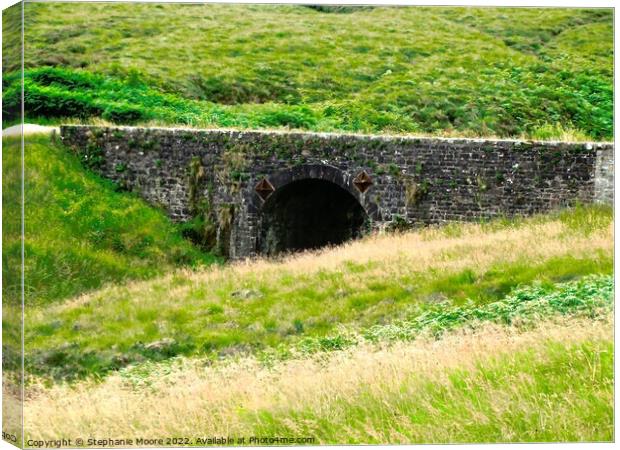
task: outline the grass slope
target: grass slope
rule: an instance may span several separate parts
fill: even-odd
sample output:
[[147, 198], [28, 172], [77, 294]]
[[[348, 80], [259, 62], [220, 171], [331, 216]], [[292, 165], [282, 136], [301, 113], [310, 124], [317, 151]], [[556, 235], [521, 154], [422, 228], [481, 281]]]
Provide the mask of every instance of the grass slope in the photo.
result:
[[[26, 5], [26, 69], [51, 66], [64, 70], [60, 81], [40, 80], [34, 71], [27, 74], [28, 116], [57, 120], [65, 102], [68, 115], [77, 116], [70, 106], [77, 96], [82, 96], [80, 116], [94, 116], [121, 123], [153, 121], [201, 126], [282, 127], [334, 131], [419, 133], [608, 139], [612, 138], [612, 13], [610, 9], [460, 8], [383, 7], [355, 9], [340, 13], [292, 5], [220, 5], [31, 3]], [[100, 74], [107, 80], [73, 90], [67, 79], [93, 74]], [[7, 72], [18, 69], [10, 58], [4, 61]], [[8, 34], [4, 45], [8, 50], [14, 40]], [[11, 12], [3, 16], [10, 32]], [[9, 94], [16, 88], [10, 83], [3, 86]], [[10, 114], [11, 95], [6, 105]]]
[[408, 373], [399, 380], [391, 380], [388, 376], [359, 383], [353, 396], [333, 392], [333, 397], [321, 396], [320, 402], [311, 402], [286, 408], [260, 408], [249, 425], [257, 435], [307, 435], [316, 437], [320, 443], [423, 443], [609, 441], [613, 440], [613, 341], [607, 325], [607, 335], [564, 342], [541, 337], [541, 342], [519, 349], [513, 355], [496, 349], [476, 362], [474, 367], [457, 367], [433, 374]]
[[[53, 143], [48, 136], [26, 136], [25, 149], [25, 261], [26, 301], [29, 306], [46, 304], [100, 287], [106, 283], [120, 283], [133, 279], [143, 279], [162, 274], [175, 267], [207, 265], [215, 261], [215, 257], [200, 252], [184, 239], [164, 213], [149, 206], [135, 196], [122, 192], [112, 183], [84, 170], [78, 158], [60, 143]], [[7, 301], [18, 300], [20, 280], [20, 214], [3, 214], [3, 293]], [[7, 212], [19, 207], [22, 197], [19, 188], [20, 138], [3, 138], [3, 201]]]
[[[100, 382], [85, 381], [75, 385], [29, 386], [26, 406], [27, 438], [55, 439], [83, 434], [100, 437], [147, 435], [152, 438], [187, 436], [191, 441], [176, 444], [198, 444], [194, 437], [308, 437], [321, 444], [579, 441], [613, 441], [613, 324], [608, 314], [596, 320], [547, 318], [531, 328], [487, 326], [473, 331], [452, 332], [438, 341], [425, 339], [379, 347], [360, 346], [347, 351], [286, 361], [268, 368], [249, 357], [227, 365], [207, 365], [204, 361], [180, 358], [171, 364], [160, 364], [144, 375], [136, 369], [111, 376]], [[245, 441], [246, 445], [275, 443]]]
[[[612, 246], [612, 216], [609, 208], [591, 207], [541, 217], [479, 225], [460, 225], [393, 236], [374, 236], [333, 249], [293, 256], [283, 261], [259, 261], [193, 272], [177, 272], [152, 281], [113, 286], [61, 304], [30, 308], [27, 312], [26, 349], [27, 366], [32, 373], [61, 378], [102, 375], [132, 363], [148, 360], [162, 360], [178, 355], [205, 355], [216, 358], [293, 345], [308, 337], [329, 338], [342, 324], [354, 330], [411, 319], [427, 313], [471, 304], [482, 306], [501, 299], [517, 286], [538, 281], [549, 284], [594, 273], [611, 273], [613, 265]], [[341, 348], [342, 338], [319, 341], [320, 346]]]

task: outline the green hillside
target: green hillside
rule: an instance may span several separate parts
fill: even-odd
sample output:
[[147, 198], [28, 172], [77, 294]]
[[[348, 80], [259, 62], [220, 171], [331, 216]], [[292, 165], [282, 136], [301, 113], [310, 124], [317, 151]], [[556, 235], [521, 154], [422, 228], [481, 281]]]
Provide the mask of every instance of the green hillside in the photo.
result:
[[[180, 358], [170, 363], [144, 364], [99, 380], [69, 385], [63, 382], [26, 398], [25, 409], [29, 437], [39, 439], [79, 436], [85, 429], [99, 436], [132, 436], [138, 433], [163, 439], [183, 433], [190, 437], [189, 445], [201, 445], [193, 436], [287, 436], [313, 438], [303, 444], [371, 444], [614, 441], [613, 318], [607, 314], [593, 320], [557, 318], [543, 321], [531, 327], [482, 327], [481, 331], [453, 333], [440, 340], [423, 340], [380, 347], [368, 346], [266, 366], [249, 357], [223, 364], [208, 364], [204, 360]], [[245, 445], [258, 445], [246, 439]]]
[[[563, 281], [579, 279], [590, 274], [610, 274], [613, 267], [613, 219], [610, 207], [582, 207], [532, 218], [496, 221], [485, 224], [459, 224], [396, 235], [375, 235], [322, 251], [292, 255], [282, 261], [263, 260], [170, 274], [153, 280], [112, 285], [79, 298], [28, 308], [26, 337], [29, 370], [37, 374], [66, 378], [104, 374], [125, 365], [146, 360], [157, 361], [179, 355], [220, 357], [254, 353], [268, 349], [286, 353], [291, 346], [301, 345], [301, 349], [342, 349], [351, 343], [349, 333], [337, 334], [344, 326], [352, 330], [365, 330], [369, 339], [414, 336], [419, 330], [448, 328], [473, 320], [502, 320], [517, 315], [537, 320], [561, 312], [599, 308], [588, 300], [592, 296], [599, 298], [599, 288], [569, 289], [567, 294], [521, 313], [522, 302], [550, 294]], [[506, 298], [515, 288], [539, 282], [543, 285], [533, 291]], [[409, 322], [395, 326], [402, 319]]]
[[[80, 294], [112, 282], [149, 278], [177, 267], [207, 265], [215, 261], [215, 257], [200, 251], [181, 236], [181, 232], [170, 221], [163, 212], [153, 208], [134, 195], [120, 191], [117, 185], [84, 170], [78, 158], [60, 143], [51, 142], [48, 136], [27, 136], [25, 144], [26, 166], [25, 201], [25, 255], [26, 301], [28, 305], [44, 304]], [[20, 214], [3, 214], [3, 291], [8, 302], [18, 297], [20, 281]], [[3, 138], [3, 204], [19, 208], [21, 193], [19, 189], [19, 138]]]
[[[210, 127], [284, 127], [330, 131], [516, 136], [539, 138], [612, 139], [613, 54], [612, 13], [610, 9], [553, 9], [376, 7], [372, 8], [320, 9], [291, 5], [223, 5], [48, 3], [26, 4], [26, 83], [27, 114], [31, 120], [59, 122], [62, 115], [88, 120], [99, 116], [110, 122], [152, 122]], [[4, 61], [5, 114], [14, 116], [17, 99], [14, 73], [19, 62], [8, 57]], [[9, 35], [3, 44], [6, 51], [16, 40]], [[11, 12], [3, 14], [5, 26], [10, 25]]]
[[46, 439], [71, 436], [83, 429], [106, 436], [123, 436], [136, 431], [162, 438], [176, 433], [245, 436], [311, 435], [318, 443], [496, 442], [613, 440], [613, 223], [610, 208], [582, 207], [550, 215], [484, 224], [454, 225], [411, 233], [371, 237], [339, 247], [289, 257], [283, 261], [261, 261], [172, 274], [152, 280], [113, 286], [64, 302], [28, 308], [25, 333], [26, 367], [37, 393], [27, 400], [28, 436]]

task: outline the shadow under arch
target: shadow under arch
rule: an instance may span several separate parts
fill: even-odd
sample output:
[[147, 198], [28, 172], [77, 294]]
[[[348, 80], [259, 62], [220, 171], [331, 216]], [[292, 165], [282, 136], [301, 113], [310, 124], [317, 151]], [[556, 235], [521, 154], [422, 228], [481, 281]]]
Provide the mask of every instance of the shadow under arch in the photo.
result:
[[327, 245], [336, 245], [351, 239], [359, 237], [369, 230], [372, 222], [378, 220], [378, 207], [367, 199], [367, 195], [360, 192], [352, 183], [355, 176], [329, 165], [313, 164], [299, 166], [275, 173], [265, 178], [275, 190], [263, 200], [257, 192], [252, 193], [251, 209], [259, 215], [258, 237], [256, 250], [259, 254], [272, 255], [284, 252], [317, 248]]

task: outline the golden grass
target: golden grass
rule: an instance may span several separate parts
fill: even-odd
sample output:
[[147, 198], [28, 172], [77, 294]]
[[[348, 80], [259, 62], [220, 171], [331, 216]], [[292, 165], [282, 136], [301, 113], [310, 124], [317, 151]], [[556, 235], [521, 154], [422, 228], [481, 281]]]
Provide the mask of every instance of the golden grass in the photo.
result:
[[4, 369], [2, 380], [2, 411], [3, 431], [9, 435], [6, 439], [14, 444], [21, 443], [22, 411], [22, 396], [20, 378], [17, 374], [8, 372]]
[[[425, 339], [383, 347], [363, 346], [325, 356], [283, 362], [270, 369], [263, 367], [252, 357], [228, 365], [205, 366], [204, 360], [182, 359], [154, 370], [137, 386], [118, 374], [109, 377], [101, 383], [83, 382], [74, 386], [58, 385], [48, 389], [41, 386], [31, 386], [25, 408], [25, 425], [29, 439], [54, 439], [81, 436], [97, 436], [116, 437], [142, 435], [152, 437], [183, 436], [235, 436], [252, 435], [251, 422], [260, 411], [308, 411], [318, 416], [328, 416], [334, 405], [353, 401], [361, 395], [388, 400], [404, 385], [409, 389], [423, 390], [428, 379], [449, 387], [451, 370], [474, 371], [493, 358], [511, 358], [519, 352], [527, 351], [532, 361], [545, 359], [546, 346], [552, 341], [566, 346], [592, 341], [612, 339], [613, 320], [609, 317], [602, 321], [575, 319], [551, 320], [531, 330], [490, 325], [477, 330], [454, 332], [439, 341]], [[528, 391], [528, 375], [515, 378], [511, 390], [523, 390], [523, 395], [538, 395]], [[499, 389], [496, 407], [498, 416], [504, 409], [516, 407]], [[407, 442], [393, 433], [390, 442]]]
[[[120, 287], [110, 286], [108, 292], [114, 296], [123, 295], [135, 301], [147, 301], [154, 296], [159, 297], [163, 289], [172, 303], [184, 296], [197, 285], [205, 284], [215, 286], [230, 283], [242, 287], [260, 282], [266, 282], [278, 285], [285, 276], [306, 277], [327, 272], [343, 272], [343, 285], [362, 286], [377, 279], [396, 278], [401, 275], [432, 270], [440, 273], [454, 272], [468, 268], [477, 273], [482, 273], [496, 263], [507, 264], [520, 261], [527, 261], [533, 265], [557, 256], [571, 255], [575, 257], [593, 255], [601, 251], [611, 254], [613, 238], [613, 222], [602, 229], [587, 235], [570, 229], [568, 225], [557, 219], [537, 222], [532, 218], [522, 224], [494, 230], [485, 225], [475, 224], [459, 225], [454, 237], [446, 236], [445, 228], [430, 228], [402, 234], [376, 234], [335, 247], [290, 255], [279, 260], [269, 259], [250, 259], [223, 266], [213, 266], [200, 271], [181, 270], [173, 272], [154, 281], [132, 282]], [[31, 310], [30, 314], [34, 321], [40, 315], [75, 308], [90, 302], [95, 297], [101, 298], [101, 290], [40, 311]], [[365, 268], [359, 271], [345, 269], [350, 262]], [[183, 279], [184, 283], [176, 283], [179, 278]]]

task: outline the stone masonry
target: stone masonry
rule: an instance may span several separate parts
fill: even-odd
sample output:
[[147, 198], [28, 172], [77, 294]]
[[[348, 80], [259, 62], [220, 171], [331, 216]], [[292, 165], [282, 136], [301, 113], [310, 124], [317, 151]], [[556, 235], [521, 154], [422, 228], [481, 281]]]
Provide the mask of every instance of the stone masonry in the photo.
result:
[[530, 215], [577, 203], [613, 202], [613, 143], [571, 143], [504, 140], [452, 139], [287, 132], [240, 131], [114, 127], [62, 126], [61, 138], [80, 156], [83, 164], [126, 189], [136, 192], [151, 204], [162, 207], [174, 221], [186, 221], [196, 214], [199, 205], [209, 209], [218, 228], [218, 237], [232, 259], [252, 256], [258, 253], [263, 204], [269, 196], [295, 181], [310, 179], [325, 180], [350, 193], [366, 212], [372, 228], [381, 228], [395, 222], [407, 223], [412, 226], [458, 221], [471, 221], [501, 216]]

